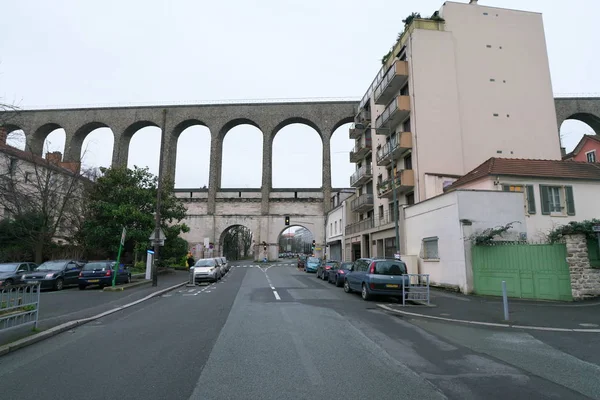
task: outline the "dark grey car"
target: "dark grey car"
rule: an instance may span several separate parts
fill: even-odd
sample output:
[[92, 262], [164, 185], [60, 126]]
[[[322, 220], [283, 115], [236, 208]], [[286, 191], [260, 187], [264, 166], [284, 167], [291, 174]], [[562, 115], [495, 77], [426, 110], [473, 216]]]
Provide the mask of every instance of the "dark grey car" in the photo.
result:
[[5, 287], [17, 284], [21, 284], [25, 282], [23, 282], [22, 278], [25, 273], [33, 271], [37, 266], [36, 264], [27, 262], [18, 262], [14, 263], [6, 263], [0, 264], [0, 287]]

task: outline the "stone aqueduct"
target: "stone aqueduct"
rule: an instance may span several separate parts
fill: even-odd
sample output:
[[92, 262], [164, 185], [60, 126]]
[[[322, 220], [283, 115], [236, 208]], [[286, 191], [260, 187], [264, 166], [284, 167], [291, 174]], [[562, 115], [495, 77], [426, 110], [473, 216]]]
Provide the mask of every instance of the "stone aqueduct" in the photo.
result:
[[[290, 215], [292, 224], [304, 226], [313, 232], [317, 244], [323, 244], [325, 217], [333, 190], [331, 184], [330, 139], [333, 132], [342, 125], [353, 121], [356, 113], [356, 101], [321, 101], [317, 102], [251, 103], [169, 106], [87, 108], [32, 110], [20, 111], [4, 126], [8, 132], [21, 129], [25, 132], [27, 149], [41, 155], [45, 138], [55, 129], [63, 128], [66, 134], [64, 162], [79, 162], [83, 141], [88, 134], [99, 127], [110, 127], [114, 135], [112, 166], [127, 165], [129, 144], [134, 133], [147, 126], [155, 126], [164, 130], [165, 143], [161, 158], [165, 177], [174, 180], [177, 140], [182, 131], [193, 125], [207, 126], [211, 133], [209, 189], [176, 189], [177, 195], [186, 201], [188, 212], [187, 224], [192, 228], [186, 238], [191, 244], [200, 243], [207, 237], [215, 246], [217, 251], [224, 232], [233, 225], [243, 225], [252, 230], [257, 246], [256, 259], [266, 255], [258, 245], [264, 241], [268, 244], [267, 254], [270, 259], [276, 257], [279, 235], [285, 228], [283, 215]], [[314, 128], [322, 139], [323, 165], [322, 187], [313, 189], [272, 189], [272, 143], [276, 133], [288, 124], [301, 123]], [[221, 168], [223, 139], [229, 130], [240, 124], [251, 124], [263, 132], [262, 184], [260, 189], [221, 189]], [[568, 118], [584, 121], [600, 134], [600, 98], [555, 98], [558, 127]]]

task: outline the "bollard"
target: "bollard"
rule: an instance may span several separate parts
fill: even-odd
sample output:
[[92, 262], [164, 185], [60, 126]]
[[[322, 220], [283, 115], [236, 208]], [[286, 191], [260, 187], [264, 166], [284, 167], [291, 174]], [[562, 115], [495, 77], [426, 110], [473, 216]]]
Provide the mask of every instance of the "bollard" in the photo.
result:
[[506, 281], [502, 281], [502, 294], [503, 300], [504, 316], [504, 320], [508, 321], [509, 319], [509, 313], [507, 295]]

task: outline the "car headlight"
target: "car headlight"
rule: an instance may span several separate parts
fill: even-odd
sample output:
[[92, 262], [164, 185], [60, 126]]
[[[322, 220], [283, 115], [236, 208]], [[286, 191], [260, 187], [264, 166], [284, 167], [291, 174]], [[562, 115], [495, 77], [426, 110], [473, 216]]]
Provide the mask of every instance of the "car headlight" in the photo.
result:
[[49, 273], [51, 274], [46, 274], [45, 278], [47, 279], [49, 278], [53, 278], [55, 274], [53, 273]]

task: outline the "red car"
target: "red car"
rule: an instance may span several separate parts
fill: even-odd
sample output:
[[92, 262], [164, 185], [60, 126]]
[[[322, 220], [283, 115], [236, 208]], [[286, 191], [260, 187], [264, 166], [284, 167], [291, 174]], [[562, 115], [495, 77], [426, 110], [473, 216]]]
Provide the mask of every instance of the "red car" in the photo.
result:
[[306, 256], [302, 255], [303, 256], [298, 257], [297, 268], [303, 270], [305, 268]]
[[329, 271], [333, 269], [337, 269], [339, 266], [339, 262], [334, 260], [329, 260], [319, 266], [316, 273], [318, 278], [325, 280], [328, 280], [329, 276]]

